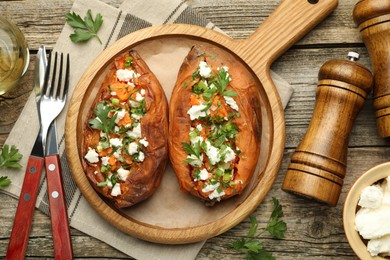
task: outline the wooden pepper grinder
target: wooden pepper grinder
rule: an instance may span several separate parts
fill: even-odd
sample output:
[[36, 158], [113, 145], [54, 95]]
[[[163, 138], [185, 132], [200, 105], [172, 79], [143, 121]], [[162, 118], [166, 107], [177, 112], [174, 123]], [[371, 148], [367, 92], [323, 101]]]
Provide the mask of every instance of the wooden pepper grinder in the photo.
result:
[[348, 60], [330, 60], [323, 64], [319, 72], [319, 81], [316, 93], [316, 102], [311, 121], [304, 137], [291, 158], [282, 188], [283, 190], [326, 203], [333, 206], [337, 205], [346, 171], [347, 152], [349, 136], [355, 119], [362, 108], [373, 84], [373, 76], [367, 68], [356, 62], [359, 56], [356, 52], [348, 52]]
[[373, 94], [374, 98], [373, 102], [378, 130], [381, 137], [390, 137], [390, 1], [386, 0], [365, 0], [363, 1], [359, 1], [355, 6], [353, 12], [353, 17], [355, 22], [358, 26], [364, 43], [368, 51], [373, 67], [375, 85]]

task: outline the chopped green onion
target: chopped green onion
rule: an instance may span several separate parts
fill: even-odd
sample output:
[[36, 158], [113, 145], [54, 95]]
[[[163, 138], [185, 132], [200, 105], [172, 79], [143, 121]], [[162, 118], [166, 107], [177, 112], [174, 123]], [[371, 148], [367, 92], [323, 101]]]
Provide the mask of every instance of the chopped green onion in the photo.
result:
[[112, 98], [111, 101], [114, 106], [118, 106], [120, 104], [120, 100], [116, 98]]
[[98, 183], [97, 184], [98, 187], [103, 187], [107, 186], [107, 182], [100, 182]]

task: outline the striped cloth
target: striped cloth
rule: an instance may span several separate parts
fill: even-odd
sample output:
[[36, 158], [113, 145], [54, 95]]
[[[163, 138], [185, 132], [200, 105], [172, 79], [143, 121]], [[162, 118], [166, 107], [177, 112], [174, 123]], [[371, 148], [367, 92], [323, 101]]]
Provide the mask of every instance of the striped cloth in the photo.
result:
[[[73, 30], [66, 24], [55, 46], [56, 51], [71, 53], [71, 63], [70, 96], [79, 79], [88, 66], [105, 48], [118, 39], [134, 31], [154, 25], [169, 23], [182, 23], [198, 25], [218, 30], [213, 24], [203, 18], [184, 2], [180, 0], [125, 0], [119, 9], [110, 6], [97, 0], [76, 0], [71, 10], [83, 16], [90, 8], [94, 15], [101, 13], [104, 18], [104, 23], [99, 32], [99, 36], [104, 44], [100, 44], [94, 39], [84, 44], [74, 44], [68, 39]], [[62, 113], [56, 120], [58, 135], [63, 137], [59, 140], [59, 146], [70, 226], [103, 241], [130, 256], [140, 259], [172, 259], [172, 255], [176, 259], [194, 259], [203, 245], [204, 241], [187, 245], [161, 245], [139, 240], [117, 230], [99, 216], [83, 197], [73, 180], [66, 158], [64, 137], [65, 119], [66, 113]], [[30, 120], [37, 118], [35, 101], [33, 92], [5, 143], [18, 146], [23, 156], [21, 165], [26, 165], [39, 128], [38, 120]], [[12, 184], [3, 191], [15, 197], [19, 197], [24, 175], [24, 168], [19, 173], [11, 172], [7, 175], [12, 179]], [[36, 206], [40, 210], [49, 216], [49, 210], [45, 174], [43, 174]], [[292, 89], [286, 82], [273, 73], [272, 75], [285, 107], [292, 93]]]

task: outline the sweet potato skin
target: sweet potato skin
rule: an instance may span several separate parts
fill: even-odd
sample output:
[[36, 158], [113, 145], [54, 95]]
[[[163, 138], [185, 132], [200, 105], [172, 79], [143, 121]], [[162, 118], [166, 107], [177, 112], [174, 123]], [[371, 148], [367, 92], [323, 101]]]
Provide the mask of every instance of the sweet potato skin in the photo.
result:
[[235, 166], [235, 180], [242, 180], [231, 187], [221, 199], [223, 200], [241, 193], [250, 181], [255, 170], [259, 156], [260, 151], [261, 129], [261, 112], [259, 109], [260, 98], [256, 83], [253, 77], [247, 69], [234, 57], [217, 47], [211, 46], [196, 45], [191, 50], [185, 59], [179, 71], [177, 80], [173, 90], [170, 102], [169, 113], [170, 122], [169, 127], [169, 147], [170, 159], [175, 173], [182, 191], [188, 192], [193, 195], [208, 203], [213, 201], [208, 198], [208, 193], [203, 192], [201, 184], [194, 181], [191, 175], [191, 166], [183, 162], [188, 156], [182, 147], [182, 142], [189, 142], [189, 134], [191, 125], [191, 121], [187, 112], [191, 106], [189, 101], [192, 93], [191, 89], [197, 82], [193, 80], [193, 74], [199, 65], [199, 61], [206, 61], [213, 68], [221, 68], [223, 65], [228, 67], [232, 80], [229, 84], [228, 88], [235, 91], [238, 95], [235, 97], [239, 110], [240, 116], [232, 120], [239, 127], [239, 132], [236, 136], [236, 144], [242, 151], [238, 162]]
[[[168, 162], [168, 145], [167, 141], [168, 131], [168, 103], [164, 92], [159, 82], [147, 65], [136, 51], [132, 50], [128, 52], [132, 58], [132, 63], [135, 71], [141, 75], [138, 79], [139, 86], [146, 90], [145, 99], [146, 114], [141, 120], [141, 128], [142, 134], [149, 142], [149, 146], [141, 148], [145, 156], [144, 161], [133, 165], [130, 169], [130, 173], [126, 179], [120, 184], [122, 192], [120, 196], [111, 196], [109, 187], [98, 187], [97, 184], [105, 180], [105, 176], [100, 170], [101, 162], [93, 164], [82, 158], [82, 162], [84, 170], [90, 182], [96, 191], [115, 203], [118, 208], [128, 207], [140, 202], [150, 197], [159, 186]], [[125, 53], [116, 58], [110, 69], [92, 106], [89, 118], [92, 117], [94, 108], [99, 101], [102, 101], [109, 91], [106, 86], [110, 84], [117, 68], [121, 67], [121, 62]], [[99, 140], [99, 131], [91, 128], [87, 120], [85, 123], [85, 133], [83, 134], [81, 155], [85, 155], [90, 147], [94, 146]]]

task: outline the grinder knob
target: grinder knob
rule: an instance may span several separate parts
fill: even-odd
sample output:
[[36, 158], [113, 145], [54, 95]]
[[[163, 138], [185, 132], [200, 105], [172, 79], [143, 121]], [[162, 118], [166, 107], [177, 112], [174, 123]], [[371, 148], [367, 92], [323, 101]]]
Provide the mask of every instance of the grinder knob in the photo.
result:
[[356, 117], [364, 105], [366, 99], [372, 88], [373, 82], [373, 76], [367, 68], [356, 62], [359, 57], [357, 53], [349, 52], [347, 60], [330, 60], [323, 64], [319, 72], [319, 80], [316, 93], [316, 102], [311, 121], [303, 139], [292, 156], [285, 178], [282, 189], [306, 197], [314, 199], [335, 206], [338, 201], [346, 171], [346, 164], [349, 135]]
[[375, 110], [376, 120], [379, 133], [381, 137], [390, 137], [390, 51], [390, 1], [378, 0], [365, 0], [363, 1], [359, 1], [355, 6], [353, 12], [353, 17], [355, 22], [358, 26], [364, 43], [368, 51], [373, 68], [374, 79], [375, 83], [373, 94], [373, 103]]

